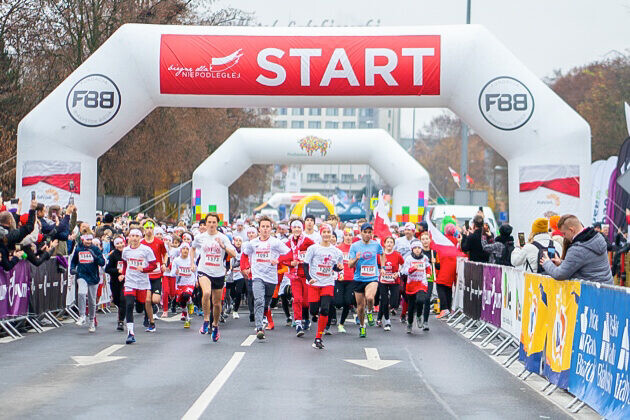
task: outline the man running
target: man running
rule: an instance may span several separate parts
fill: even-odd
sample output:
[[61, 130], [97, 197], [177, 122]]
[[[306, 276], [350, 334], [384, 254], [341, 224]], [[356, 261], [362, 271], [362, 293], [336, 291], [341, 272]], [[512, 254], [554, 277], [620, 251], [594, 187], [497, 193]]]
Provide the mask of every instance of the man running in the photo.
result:
[[303, 234], [308, 238], [317, 244], [321, 242], [321, 236], [315, 229], [315, 217], [312, 215], [306, 215], [304, 221], [304, 230]]
[[215, 213], [211, 213], [206, 216], [205, 222], [206, 232], [196, 235], [192, 243], [193, 253], [193, 262], [196, 258], [195, 252], [200, 252], [200, 260], [198, 266], [198, 279], [202, 292], [202, 307], [204, 315], [204, 321], [199, 333], [207, 334], [210, 320], [210, 307], [212, 301], [212, 339], [215, 343], [220, 337], [218, 326], [221, 316], [222, 296], [226, 272], [225, 257], [226, 253], [232, 257], [236, 257], [236, 250], [231, 244], [229, 238], [217, 230], [219, 222], [219, 216]]
[[130, 229], [128, 237], [129, 241], [129, 245], [122, 250], [123, 272], [119, 277], [119, 281], [125, 281], [124, 291], [126, 311], [126, 323], [128, 334], [126, 341], [127, 345], [135, 342], [133, 315], [134, 304], [137, 302], [146, 303], [148, 300], [147, 293], [151, 288], [149, 273], [153, 272], [157, 266], [155, 255], [151, 248], [140, 243], [142, 236], [142, 232], [138, 229]]
[[290, 270], [288, 274], [291, 284], [291, 288], [293, 296], [293, 309], [296, 332], [297, 337], [302, 337], [310, 322], [308, 312], [308, 291], [303, 264], [307, 250], [315, 243], [303, 234], [303, 226], [301, 220], [297, 219], [291, 222], [292, 235], [286, 244], [291, 248], [290, 262], [289, 266]]
[[349, 255], [348, 268], [355, 268], [354, 278], [355, 290], [355, 297], [357, 304], [357, 313], [360, 323], [360, 337], [365, 339], [366, 335], [365, 317], [366, 319], [366, 303], [367, 305], [367, 318], [369, 326], [375, 326], [373, 311], [374, 307], [374, 300], [378, 287], [378, 257], [384, 253], [381, 244], [373, 240], [372, 241], [373, 229], [370, 223], [364, 223], [361, 227], [361, 240], [352, 244], [349, 251]]
[[322, 238], [321, 243], [309, 247], [304, 258], [304, 272], [309, 284], [309, 302], [312, 315], [319, 315], [316, 335], [315, 340], [312, 346], [318, 349], [324, 349], [322, 336], [327, 325], [330, 308], [333, 300], [335, 279], [338, 275], [337, 273], [343, 270], [343, 253], [330, 242], [333, 240], [332, 227], [327, 224], [322, 224], [320, 231]]
[[265, 310], [269, 307], [278, 279], [277, 268], [279, 256], [287, 254], [290, 250], [287, 246], [275, 237], [270, 237], [271, 233], [272, 223], [271, 219], [265, 216], [261, 216], [259, 220], [259, 237], [249, 241], [243, 245], [243, 254], [247, 255], [250, 263], [251, 269], [252, 288], [254, 300], [254, 310], [256, 330], [258, 339], [264, 339], [265, 335], [263, 325], [263, 317]]
[[156, 267], [154, 271], [149, 274], [151, 286], [150, 291], [147, 295], [147, 299], [145, 304], [146, 318], [148, 321], [147, 332], [155, 332], [156, 328], [155, 326], [153, 306], [161, 303], [162, 283], [162, 273], [166, 270], [167, 254], [166, 248], [163, 241], [154, 235], [155, 222], [150, 219], [146, 219], [143, 224], [144, 232], [144, 238], [141, 243], [151, 248], [154, 253], [156, 261]]

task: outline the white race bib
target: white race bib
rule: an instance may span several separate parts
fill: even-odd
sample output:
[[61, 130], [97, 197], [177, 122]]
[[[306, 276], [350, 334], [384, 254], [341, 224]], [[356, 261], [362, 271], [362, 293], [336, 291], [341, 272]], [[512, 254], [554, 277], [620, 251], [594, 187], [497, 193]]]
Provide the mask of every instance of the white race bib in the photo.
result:
[[329, 265], [320, 264], [317, 267], [316, 275], [323, 277], [327, 277], [331, 275], [333, 267]]
[[138, 259], [130, 258], [127, 262], [129, 268], [133, 270], [140, 271], [141, 271], [144, 266], [144, 260], [142, 259]]
[[376, 274], [376, 266], [372, 265], [362, 265], [360, 271], [360, 276], [363, 277], [374, 277]]
[[205, 264], [206, 266], [215, 267], [219, 267], [221, 264], [221, 254], [209, 253], [205, 255]]
[[79, 254], [79, 263], [83, 264], [87, 264], [95, 262], [92, 253], [89, 251], [80, 251]]
[[119, 261], [117, 264], [117, 269], [119, 273], [122, 273], [124, 268], [124, 264], [123, 261]]
[[381, 276], [381, 282], [384, 283], [391, 284], [395, 283], [395, 278], [393, 273], [386, 273]]

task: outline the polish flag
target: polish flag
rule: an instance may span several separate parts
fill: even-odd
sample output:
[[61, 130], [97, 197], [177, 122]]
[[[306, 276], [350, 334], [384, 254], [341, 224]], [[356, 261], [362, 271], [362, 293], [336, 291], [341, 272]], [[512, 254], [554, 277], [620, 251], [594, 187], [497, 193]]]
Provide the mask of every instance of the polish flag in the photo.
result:
[[466, 173], [466, 177], [467, 185], [474, 185], [474, 179], [467, 174]]
[[542, 187], [571, 196], [579, 198], [580, 194], [579, 165], [536, 165], [520, 167], [519, 172], [519, 188], [520, 192], [533, 191]]
[[385, 204], [385, 199], [382, 190], [379, 190], [378, 198], [378, 202], [374, 209], [373, 213], [374, 217], [373, 230], [374, 234], [378, 236], [383, 247], [385, 238], [391, 236], [390, 225], [390, 221], [388, 215], [387, 207]]
[[[25, 161], [22, 172], [22, 187], [32, 186], [42, 182], [66, 191], [80, 194], [81, 166], [81, 162], [51, 161]], [[71, 189], [70, 181], [74, 181], [74, 189]]]
[[460, 186], [460, 175], [454, 170], [450, 167], [448, 168], [454, 181], [457, 185], [459, 188]]
[[436, 228], [428, 216], [426, 220], [433, 244], [434, 247], [440, 257], [459, 256], [465, 256], [465, 254], [458, 249], [449, 239]]

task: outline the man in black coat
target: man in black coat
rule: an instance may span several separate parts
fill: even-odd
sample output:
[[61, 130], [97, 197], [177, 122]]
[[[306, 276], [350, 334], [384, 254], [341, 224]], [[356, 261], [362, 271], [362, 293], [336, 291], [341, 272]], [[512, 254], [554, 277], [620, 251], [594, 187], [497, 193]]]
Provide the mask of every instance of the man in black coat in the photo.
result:
[[484, 217], [478, 214], [472, 220], [473, 224], [470, 228], [468, 232], [463, 232], [461, 247], [462, 251], [468, 253], [470, 261], [486, 263], [489, 261], [489, 254], [483, 250], [481, 239], [483, 233]]

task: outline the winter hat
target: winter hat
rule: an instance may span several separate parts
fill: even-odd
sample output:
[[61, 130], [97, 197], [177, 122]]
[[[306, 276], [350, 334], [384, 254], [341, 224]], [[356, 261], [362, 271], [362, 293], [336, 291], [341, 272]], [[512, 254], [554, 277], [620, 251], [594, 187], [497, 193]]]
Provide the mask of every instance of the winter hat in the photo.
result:
[[410, 241], [410, 248], [412, 249], [416, 247], [422, 248], [422, 244], [420, 240], [416, 239], [414, 239]]
[[550, 217], [549, 222], [551, 229], [555, 230], [554, 231], [558, 230], [558, 223], [560, 219], [560, 217], [559, 215], [555, 215]]
[[450, 224], [446, 224], [444, 228], [444, 234], [447, 235], [454, 235], [456, 230], [455, 225], [448, 223]]
[[499, 229], [500, 235], [502, 236], [506, 236], [506, 237], [510, 236], [513, 230], [513, 227], [508, 224], [503, 224]]
[[549, 229], [549, 220], [545, 218], [537, 218], [532, 225], [532, 233], [536, 234], [541, 233], [547, 233]]

